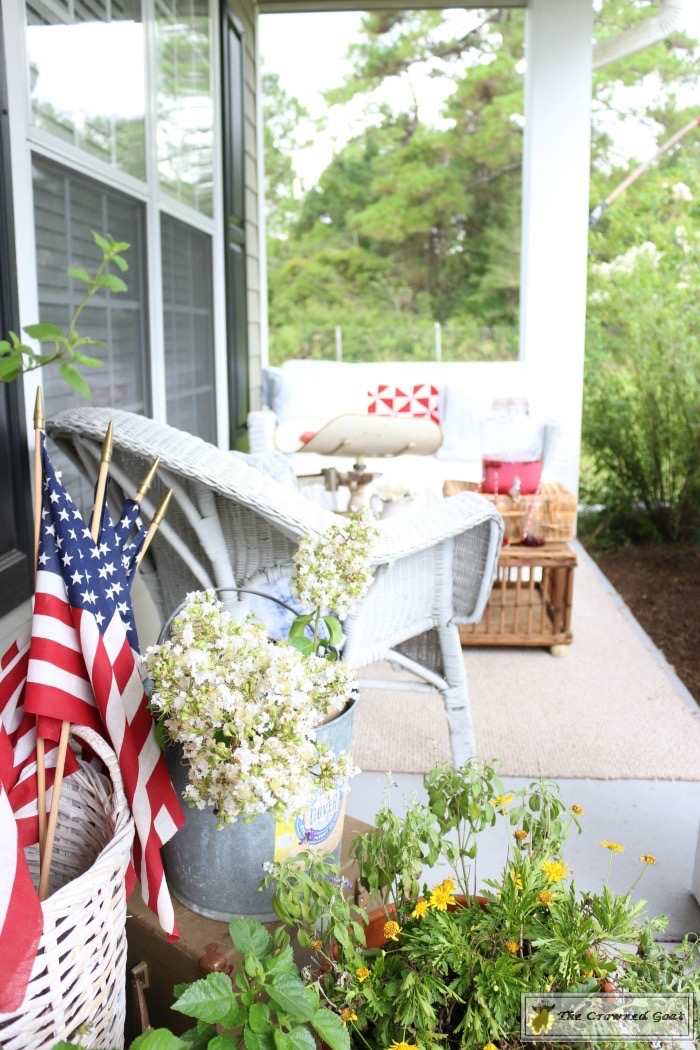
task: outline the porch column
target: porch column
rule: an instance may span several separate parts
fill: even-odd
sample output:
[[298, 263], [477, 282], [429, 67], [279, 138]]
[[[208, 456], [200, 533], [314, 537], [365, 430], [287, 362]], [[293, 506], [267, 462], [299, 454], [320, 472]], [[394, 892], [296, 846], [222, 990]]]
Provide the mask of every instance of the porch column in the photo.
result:
[[592, 0], [529, 0], [526, 27], [526, 67], [523, 179], [520, 323], [520, 356], [535, 373], [545, 412], [563, 425], [556, 463], [557, 478], [575, 492], [578, 486], [585, 326], [590, 150], [590, 109], [592, 70]]

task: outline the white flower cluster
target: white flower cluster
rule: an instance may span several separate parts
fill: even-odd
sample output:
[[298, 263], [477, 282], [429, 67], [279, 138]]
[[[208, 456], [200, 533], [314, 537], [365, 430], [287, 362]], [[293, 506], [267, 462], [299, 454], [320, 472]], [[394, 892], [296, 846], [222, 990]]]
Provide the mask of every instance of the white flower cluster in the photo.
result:
[[679, 182], [671, 185], [671, 190], [673, 197], [676, 201], [687, 202], [692, 202], [693, 196], [691, 189], [684, 182]]
[[373, 579], [370, 561], [371, 549], [378, 532], [371, 509], [364, 507], [344, 521], [333, 526], [317, 538], [306, 537], [300, 543], [295, 556], [295, 572], [292, 583], [295, 594], [305, 606], [331, 612], [344, 619], [367, 592]]
[[336, 755], [314, 740], [314, 729], [328, 712], [342, 709], [357, 691], [352, 673], [345, 663], [302, 654], [287, 644], [268, 641], [264, 627], [249, 616], [237, 622], [211, 591], [189, 593], [185, 606], [172, 623], [170, 640], [147, 649], [142, 662], [153, 683], [149, 701], [171, 739], [182, 745], [184, 759], [189, 763], [189, 783], [185, 793], [186, 802], [202, 810], [209, 803], [215, 808], [220, 825], [267, 812], [279, 817], [292, 817], [304, 811], [314, 790], [330, 790], [339, 779], [353, 774], [351, 759], [344, 753]]
[[625, 252], [617, 256], [609, 262], [603, 262], [592, 265], [592, 271], [606, 278], [616, 274], [632, 275], [640, 259], [646, 259], [654, 266], [658, 265], [661, 255], [653, 242], [647, 241], [638, 246], [633, 246]]

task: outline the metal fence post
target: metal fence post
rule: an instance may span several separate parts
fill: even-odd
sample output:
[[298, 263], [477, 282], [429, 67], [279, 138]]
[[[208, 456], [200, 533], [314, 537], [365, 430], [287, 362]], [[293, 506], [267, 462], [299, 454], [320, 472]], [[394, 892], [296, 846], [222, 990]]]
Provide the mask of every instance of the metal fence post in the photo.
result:
[[342, 361], [343, 357], [342, 329], [340, 325], [335, 325], [335, 343], [336, 361]]

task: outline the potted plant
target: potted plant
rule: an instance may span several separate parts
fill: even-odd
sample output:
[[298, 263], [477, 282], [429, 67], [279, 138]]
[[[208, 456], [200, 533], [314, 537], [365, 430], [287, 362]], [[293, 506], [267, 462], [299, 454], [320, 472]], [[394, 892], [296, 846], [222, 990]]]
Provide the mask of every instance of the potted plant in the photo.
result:
[[[441, 765], [426, 776], [427, 803], [411, 802], [404, 817], [397, 817], [388, 799], [376, 819], [376, 826], [352, 842], [361, 886], [380, 907], [366, 918], [352, 898], [342, 893], [338, 873], [328, 858], [293, 857], [273, 866], [268, 878], [276, 887], [273, 902], [277, 915], [298, 930], [299, 941], [312, 949], [314, 964], [307, 973], [350, 1030], [353, 1045], [371, 1050], [515, 1047], [521, 1044], [521, 995], [548, 996], [651, 995], [684, 990], [700, 994], [700, 949], [691, 937], [670, 952], [655, 943], [654, 935], [664, 929], [664, 918], [643, 919], [644, 902], [611, 890], [608, 876], [599, 888], [578, 891], [562, 851], [571, 829], [581, 830], [582, 807], [564, 807], [556, 785], [541, 779], [518, 792], [505, 793], [492, 768], [475, 760], [456, 770]], [[482, 833], [494, 824], [502, 827], [505, 859], [500, 877], [478, 884], [477, 860]], [[543, 1039], [553, 1015], [545, 1001], [542, 1017], [530, 1017]], [[420, 869], [440, 865], [450, 868], [448, 877], [424, 878]], [[649, 854], [640, 857], [640, 877], [655, 860]], [[611, 862], [622, 846], [604, 840]]]
[[189, 908], [222, 921], [241, 914], [267, 920], [273, 917], [268, 898], [258, 893], [264, 863], [309, 843], [327, 848], [340, 844], [347, 778], [354, 772], [350, 755], [352, 707], [357, 693], [353, 672], [337, 655], [343, 639], [339, 616], [345, 616], [371, 585], [370, 550], [376, 531], [368, 510], [340, 522], [318, 538], [305, 538], [298, 547], [292, 584], [298, 600], [312, 611], [296, 616], [285, 641], [269, 641], [265, 626], [248, 613], [240, 618], [212, 592], [192, 592], [171, 623], [169, 637], [146, 651], [143, 665], [151, 680], [150, 703], [165, 737], [165, 752], [174, 782], [190, 808], [186, 824], [164, 851], [171, 890]]
[[[315, 1050], [315, 1035], [331, 1050], [349, 1050], [350, 1042], [347, 1028], [335, 1012], [328, 1008], [317, 986], [305, 984], [294, 960], [288, 936], [281, 927], [273, 934], [252, 919], [240, 918], [230, 922], [229, 933], [242, 958], [242, 966], [232, 975], [222, 972], [208, 974], [206, 978], [176, 987], [173, 1009], [195, 1020], [195, 1026], [181, 1037], [166, 1029], [149, 1029], [130, 1043], [130, 1050], [185, 1050], [192, 1047], [214, 1050]], [[52, 1050], [76, 1047], [87, 1050], [87, 1045], [82, 1042], [59, 1042]]]

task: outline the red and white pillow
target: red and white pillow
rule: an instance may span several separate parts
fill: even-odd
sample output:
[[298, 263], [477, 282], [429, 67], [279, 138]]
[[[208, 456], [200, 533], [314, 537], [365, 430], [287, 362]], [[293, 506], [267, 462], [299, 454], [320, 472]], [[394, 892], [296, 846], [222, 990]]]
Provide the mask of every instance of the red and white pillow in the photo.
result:
[[380, 385], [368, 392], [368, 413], [389, 416], [405, 416], [428, 419], [435, 423], [439, 423], [438, 389], [430, 384], [417, 384], [400, 388], [393, 385]]

